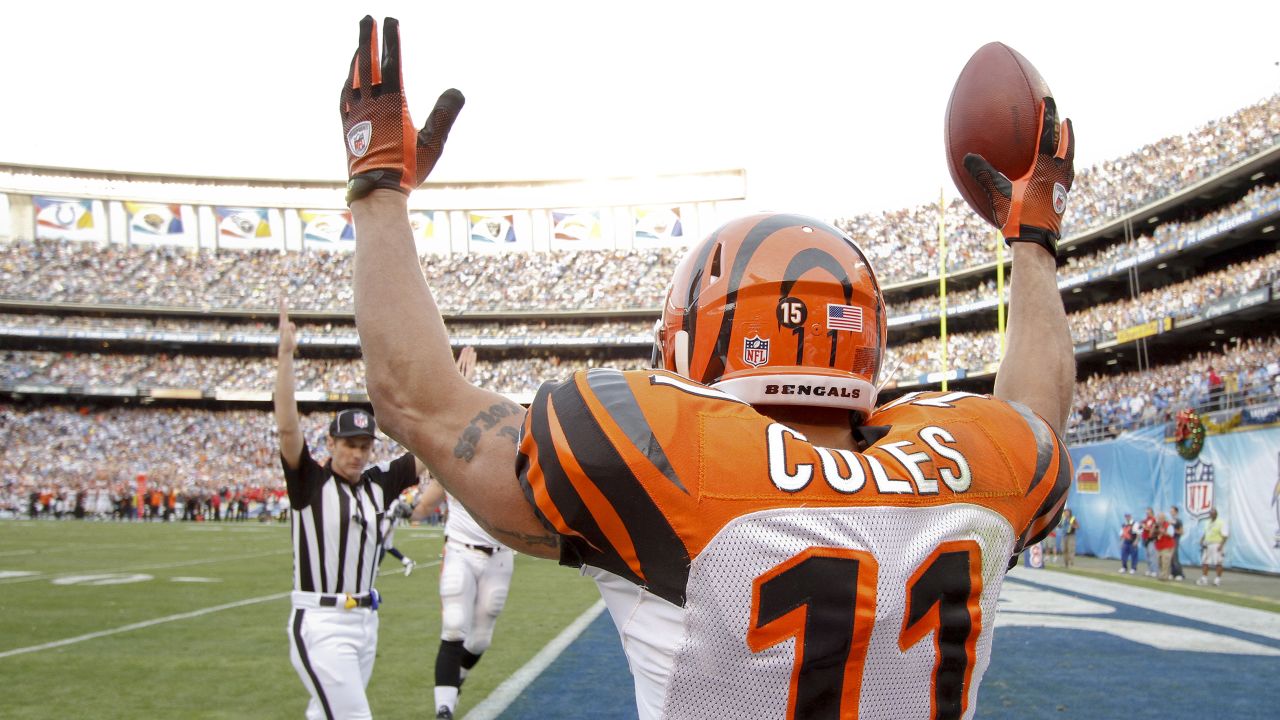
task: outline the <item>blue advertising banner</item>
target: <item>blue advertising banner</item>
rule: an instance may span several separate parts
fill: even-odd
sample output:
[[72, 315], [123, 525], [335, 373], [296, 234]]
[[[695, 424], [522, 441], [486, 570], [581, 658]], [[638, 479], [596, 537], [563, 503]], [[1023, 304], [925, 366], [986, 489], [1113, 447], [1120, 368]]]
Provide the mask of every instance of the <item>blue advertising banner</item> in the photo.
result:
[[1200, 565], [1200, 539], [1212, 507], [1227, 523], [1226, 566], [1280, 574], [1280, 428], [1241, 429], [1223, 434], [1209, 434], [1201, 454], [1193, 460], [1183, 459], [1165, 437], [1162, 425], [1103, 442], [1070, 448], [1076, 474], [1067, 503], [1078, 518], [1077, 553], [1119, 558], [1121, 541], [1119, 533], [1126, 511], [1140, 521], [1147, 508], [1168, 514], [1172, 506], [1178, 506], [1185, 527], [1178, 556], [1188, 569]]

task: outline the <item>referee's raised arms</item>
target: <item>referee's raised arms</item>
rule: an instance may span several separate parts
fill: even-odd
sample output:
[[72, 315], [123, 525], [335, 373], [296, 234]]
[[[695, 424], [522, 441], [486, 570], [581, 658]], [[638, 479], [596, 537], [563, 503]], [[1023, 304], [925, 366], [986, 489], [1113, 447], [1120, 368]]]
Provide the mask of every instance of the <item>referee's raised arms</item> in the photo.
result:
[[304, 443], [296, 404], [293, 356], [297, 346], [295, 325], [289, 320], [286, 299], [282, 296], [279, 301], [279, 335], [276, 382], [273, 397], [274, 413], [277, 425], [281, 456], [288, 467], [297, 469]]

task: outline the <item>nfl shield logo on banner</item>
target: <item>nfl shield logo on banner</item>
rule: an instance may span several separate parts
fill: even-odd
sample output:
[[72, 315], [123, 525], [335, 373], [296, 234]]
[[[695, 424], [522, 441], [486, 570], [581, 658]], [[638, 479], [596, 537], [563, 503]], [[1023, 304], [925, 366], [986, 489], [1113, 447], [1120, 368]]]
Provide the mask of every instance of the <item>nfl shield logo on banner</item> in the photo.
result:
[[1185, 496], [1184, 505], [1187, 512], [1193, 517], [1200, 519], [1208, 516], [1209, 510], [1213, 507], [1214, 495], [1214, 465], [1197, 460], [1196, 462], [1187, 465], [1185, 472]]
[[768, 362], [769, 354], [769, 340], [761, 338], [757, 335], [744, 339], [743, 361], [753, 367], [758, 367]]

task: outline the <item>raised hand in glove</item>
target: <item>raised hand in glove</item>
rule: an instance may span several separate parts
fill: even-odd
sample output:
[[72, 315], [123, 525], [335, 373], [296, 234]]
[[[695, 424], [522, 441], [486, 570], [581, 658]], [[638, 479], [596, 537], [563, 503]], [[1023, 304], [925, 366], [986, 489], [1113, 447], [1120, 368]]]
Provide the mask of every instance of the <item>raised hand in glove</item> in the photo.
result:
[[348, 204], [379, 188], [392, 189], [408, 194], [425, 180], [440, 158], [450, 130], [465, 101], [459, 90], [451, 89], [442, 92], [423, 129], [415, 130], [403, 90], [398, 20], [386, 17], [383, 25], [384, 43], [380, 56], [376, 22], [367, 15], [360, 22], [359, 44], [342, 90], [340, 107], [348, 161], [349, 179], [346, 197]]
[[1038, 141], [1035, 160], [1025, 175], [1012, 180], [992, 167], [981, 155], [970, 153], [963, 160], [965, 168], [983, 188], [991, 204], [994, 216], [1007, 243], [1020, 242], [1035, 242], [1056, 256], [1062, 218], [1074, 177], [1074, 136], [1071, 121], [1067, 119], [1058, 124], [1055, 101], [1047, 96], [1041, 104]]

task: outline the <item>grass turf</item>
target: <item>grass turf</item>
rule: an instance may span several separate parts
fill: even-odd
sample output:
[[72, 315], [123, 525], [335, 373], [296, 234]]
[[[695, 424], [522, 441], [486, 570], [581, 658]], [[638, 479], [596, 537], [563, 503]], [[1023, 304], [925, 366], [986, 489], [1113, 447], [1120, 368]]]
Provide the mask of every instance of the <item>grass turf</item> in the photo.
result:
[[[192, 616], [0, 658], [5, 718], [96, 717], [296, 718], [302, 715], [308, 696], [290, 663], [286, 631], [291, 583], [291, 553], [287, 526], [252, 523], [122, 523], [0, 521], [0, 654], [185, 614]], [[439, 638], [438, 562], [441, 540], [438, 528], [401, 527], [395, 535], [396, 546], [420, 565], [410, 578], [403, 577], [399, 563], [392, 557], [377, 585], [386, 600], [380, 612], [379, 652], [367, 695], [378, 718], [417, 718], [431, 714], [434, 660]], [[528, 660], [599, 597], [592, 583], [555, 563], [519, 556], [506, 609], [498, 622], [493, 645], [468, 678], [460, 702], [461, 715]], [[202, 610], [238, 603], [234, 607], [198, 614]]]

